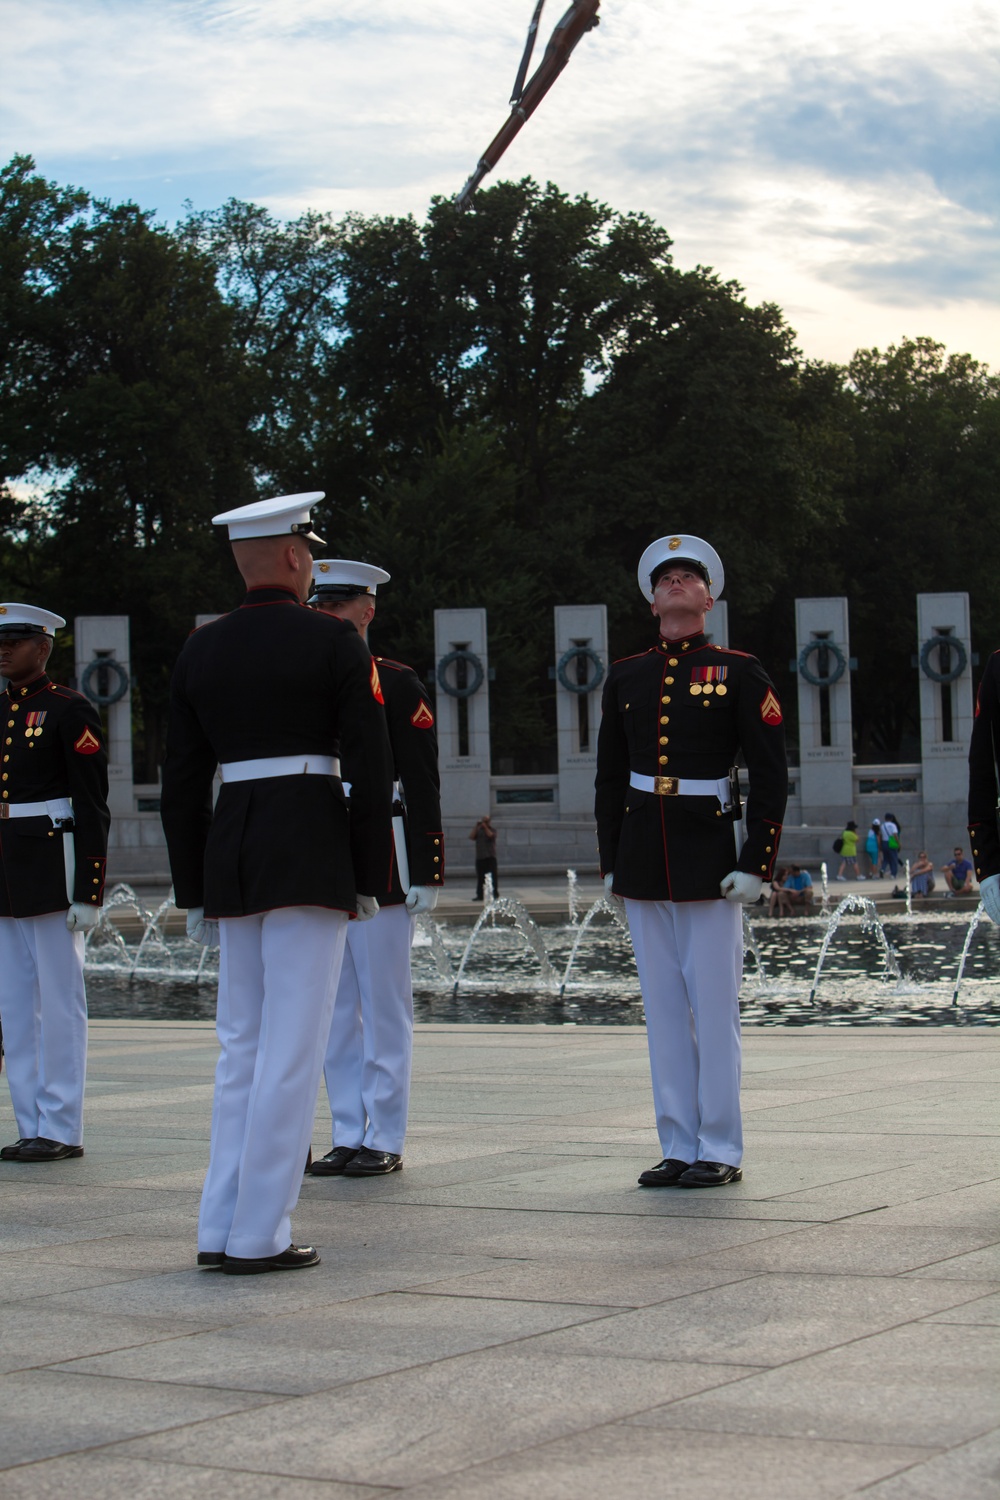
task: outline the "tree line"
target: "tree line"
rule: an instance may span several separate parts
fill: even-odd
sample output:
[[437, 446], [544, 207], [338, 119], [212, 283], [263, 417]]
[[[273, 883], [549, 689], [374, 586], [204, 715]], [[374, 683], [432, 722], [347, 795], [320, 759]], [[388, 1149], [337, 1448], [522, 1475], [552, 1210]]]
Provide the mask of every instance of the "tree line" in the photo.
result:
[[367, 558], [394, 574], [380, 595], [372, 645], [427, 672], [433, 667], [433, 609], [477, 605], [488, 609], [495, 768], [540, 771], [554, 760], [553, 604], [606, 602], [614, 656], [645, 647], [654, 628], [635, 584], [635, 562], [649, 540], [674, 529], [706, 535], [724, 556], [733, 644], [759, 654], [772, 671], [794, 726], [794, 597], [844, 593], [850, 598], [856, 752], [860, 761], [891, 761], [916, 755], [915, 593], [969, 590], [976, 648], [984, 657], [1000, 640], [995, 516], [1000, 470], [1000, 381], [983, 364], [922, 337], [859, 353], [845, 366], [804, 359], [778, 306], [749, 304], [739, 284], [674, 264], [669, 234], [653, 220], [527, 180], [493, 185], [466, 215], [436, 198], [424, 218], [307, 213], [288, 223], [237, 199], [165, 227], [148, 212], [45, 180], [25, 155], [0, 170], [0, 592], [75, 613], [129, 613], [132, 623], [137, 780], [157, 779], [171, 667], [195, 614], [230, 609], [242, 593], [225, 540], [209, 523], [210, 515], [268, 493], [326, 490], [316, 515], [330, 555]]

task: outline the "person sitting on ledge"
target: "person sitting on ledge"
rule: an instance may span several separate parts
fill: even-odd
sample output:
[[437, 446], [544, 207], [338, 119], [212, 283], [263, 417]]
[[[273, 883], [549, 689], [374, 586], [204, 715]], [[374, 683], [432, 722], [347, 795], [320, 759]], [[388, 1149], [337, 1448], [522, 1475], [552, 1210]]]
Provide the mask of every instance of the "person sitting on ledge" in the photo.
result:
[[934, 866], [928, 855], [926, 850], [920, 852], [911, 867], [911, 892], [914, 897], [926, 897], [931, 895], [935, 889]]
[[947, 889], [945, 893], [946, 897], [972, 894], [972, 864], [964, 858], [964, 850], [960, 847], [956, 847], [953, 852], [953, 860], [941, 867], [946, 879]]
[[771, 892], [768, 904], [768, 917], [791, 915], [791, 897], [789, 892], [786, 888], [786, 882], [790, 874], [790, 867], [781, 867], [775, 874], [771, 882]]
[[792, 865], [790, 872], [785, 881], [783, 889], [789, 901], [791, 907], [800, 906], [805, 914], [811, 912], [814, 895], [811, 877], [807, 871], [796, 865]]

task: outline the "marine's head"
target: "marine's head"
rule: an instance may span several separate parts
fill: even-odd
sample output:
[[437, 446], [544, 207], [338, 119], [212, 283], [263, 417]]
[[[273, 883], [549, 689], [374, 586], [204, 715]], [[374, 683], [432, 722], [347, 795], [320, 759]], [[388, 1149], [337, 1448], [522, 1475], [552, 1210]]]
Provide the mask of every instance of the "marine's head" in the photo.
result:
[[351, 621], [363, 635], [375, 614], [377, 588], [388, 581], [391, 574], [374, 565], [349, 559], [324, 559], [312, 564], [313, 591], [307, 602], [321, 611]]
[[27, 683], [44, 671], [52, 648], [55, 631], [66, 624], [64, 618], [50, 611], [22, 603], [6, 602], [0, 604], [0, 674], [16, 685]]
[[324, 497], [325, 492], [306, 492], [258, 501], [212, 517], [214, 525], [226, 525], [236, 562], [248, 587], [276, 585], [292, 588], [304, 602], [311, 580], [312, 556], [309, 543], [326, 544], [312, 529], [311, 506]]

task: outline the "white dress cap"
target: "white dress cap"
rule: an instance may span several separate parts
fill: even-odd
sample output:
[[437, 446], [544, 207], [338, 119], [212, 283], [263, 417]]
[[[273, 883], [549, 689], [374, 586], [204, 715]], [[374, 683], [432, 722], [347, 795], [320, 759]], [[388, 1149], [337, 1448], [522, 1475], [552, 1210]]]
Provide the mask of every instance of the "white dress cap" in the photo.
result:
[[646, 548], [639, 562], [637, 573], [640, 590], [649, 601], [653, 602], [654, 592], [650, 577], [661, 565], [677, 562], [695, 562], [707, 576], [706, 580], [713, 600], [719, 598], [724, 588], [724, 571], [721, 559], [713, 547], [703, 539], [690, 535], [663, 536]]
[[375, 595], [379, 584], [387, 582], [391, 575], [379, 567], [358, 561], [342, 559], [323, 559], [314, 562], [312, 571], [314, 588], [317, 596], [334, 596], [340, 598], [348, 598], [363, 594]]
[[307, 540], [325, 544], [324, 540], [312, 532], [311, 506], [325, 497], [325, 492], [307, 492], [258, 501], [212, 517], [212, 524], [228, 526], [230, 541], [299, 534]]
[[56, 630], [67, 623], [64, 618], [50, 611], [22, 603], [8, 602], [0, 604], [0, 636], [11, 638], [27, 638], [33, 635], [43, 635], [54, 636]]

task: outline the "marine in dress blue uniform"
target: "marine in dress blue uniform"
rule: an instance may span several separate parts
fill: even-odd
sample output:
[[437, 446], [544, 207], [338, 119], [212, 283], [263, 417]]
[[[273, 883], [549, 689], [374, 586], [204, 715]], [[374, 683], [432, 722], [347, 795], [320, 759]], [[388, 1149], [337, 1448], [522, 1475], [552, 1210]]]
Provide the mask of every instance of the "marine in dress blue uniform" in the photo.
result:
[[109, 825], [107, 756], [103, 729], [96, 709], [83, 695], [51, 681], [45, 671], [55, 632], [66, 623], [62, 616], [25, 604], [4, 603], [0, 605], [0, 673], [9, 680], [0, 702], [4, 725], [0, 803], [0, 1007], [10, 1091], [20, 1139], [0, 1150], [2, 1159], [34, 1164], [83, 1155], [83, 1110], [87, 1041], [87, 1006], [83, 973], [84, 931], [95, 925], [103, 898]]
[[[390, 888], [380, 895], [380, 911], [371, 923], [350, 929], [324, 1067], [332, 1119], [333, 1149], [310, 1167], [314, 1175], [380, 1176], [401, 1168], [408, 1113], [412, 1054], [413, 1007], [410, 953], [416, 914], [433, 910], [445, 875], [436, 730], [426, 690], [410, 666], [388, 657], [375, 656], [394, 763], [394, 858]], [[310, 603], [353, 623], [365, 639], [375, 613], [377, 588], [390, 578], [384, 570], [355, 560], [323, 560], [313, 565], [315, 591]], [[343, 764], [344, 779], [351, 783], [355, 768], [345, 754]]]
[[983, 906], [994, 924], [1000, 925], [1000, 830], [997, 825], [1000, 806], [1000, 677], [1000, 652], [995, 652], [989, 658], [979, 686], [969, 756], [968, 823], [972, 854]]
[[[663, 537], [646, 550], [638, 566], [639, 585], [660, 622], [661, 635], [650, 651], [613, 663], [605, 686], [597, 755], [596, 810], [601, 866], [609, 896], [624, 901], [644, 1000], [656, 1116], [663, 1161], [640, 1177], [642, 1186], [713, 1186], [740, 1179], [743, 1148], [739, 1098], [741, 1058], [738, 995], [742, 971], [741, 905], [758, 899], [763, 881], [773, 873], [787, 796], [787, 769], [781, 709], [772, 684], [757, 658], [713, 645], [705, 632], [705, 616], [724, 586], [723, 566], [715, 550], [698, 537]], [[751, 783], [744, 822], [741, 817], [735, 768], [742, 755]]]
[[[266, 500], [214, 518], [226, 526], [248, 591], [242, 606], [192, 634], [181, 653], [173, 677], [161, 806], [177, 903], [188, 910], [189, 934], [212, 942], [216, 922], [221, 952], [217, 1024], [221, 1052], [216, 1075], [210, 1160], [199, 1216], [199, 1264], [235, 1275], [299, 1268], [319, 1261], [315, 1248], [292, 1245], [290, 1215], [297, 1200], [350, 915], [370, 919], [390, 880], [392, 765], [377, 672], [366, 645], [353, 627], [304, 607], [311, 580], [311, 505], [319, 493]], [[356, 767], [350, 815], [340, 776], [338, 747]], [[217, 768], [222, 784], [213, 810], [212, 795]]]

